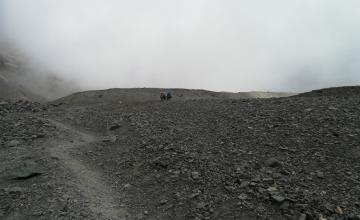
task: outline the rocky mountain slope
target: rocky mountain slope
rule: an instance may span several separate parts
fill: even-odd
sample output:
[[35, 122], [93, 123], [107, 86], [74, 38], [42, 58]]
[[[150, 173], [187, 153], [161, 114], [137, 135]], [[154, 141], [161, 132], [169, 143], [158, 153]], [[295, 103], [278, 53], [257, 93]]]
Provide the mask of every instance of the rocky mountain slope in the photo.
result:
[[[134, 102], [157, 101], [159, 100], [159, 96], [160, 88], [138, 88], [120, 89], [116, 88], [116, 89], [101, 90], [97, 90], [81, 92], [73, 94], [69, 96], [64, 97], [55, 101], [55, 103], [80, 104], [105, 104], [125, 102]], [[289, 96], [296, 95], [295, 93], [257, 92], [241, 92], [237, 93], [223, 92], [216, 92], [205, 90], [179, 89], [172, 89], [173, 99], [177, 101], [184, 100], [213, 99], [238, 99], [261, 98], [286, 97]]]
[[0, 119], [3, 126], [0, 151], [0, 219], [227, 219], [280, 219], [311, 220], [337, 219], [360, 220], [360, 93], [353, 92], [355, 87], [328, 89], [326, 97], [315, 92], [309, 94], [283, 98], [263, 99], [176, 99], [165, 102], [148, 100], [133, 102], [122, 99], [121, 103], [99, 102], [95, 104], [91, 101], [54, 103], [44, 105], [27, 102], [2, 101], [0, 105]]
[[41, 67], [32, 65], [23, 55], [10, 46], [0, 41], [0, 98], [6, 99], [39, 101], [43, 102], [61, 97], [75, 91], [76, 86], [72, 83], [64, 81], [48, 71]]
[[330, 88], [315, 90], [301, 94], [300, 93], [299, 96], [306, 97], [327, 96], [342, 96], [342, 97], [346, 96], [350, 97], [356, 95], [358, 95], [360, 92], [360, 86], [349, 86], [345, 87], [342, 87]]

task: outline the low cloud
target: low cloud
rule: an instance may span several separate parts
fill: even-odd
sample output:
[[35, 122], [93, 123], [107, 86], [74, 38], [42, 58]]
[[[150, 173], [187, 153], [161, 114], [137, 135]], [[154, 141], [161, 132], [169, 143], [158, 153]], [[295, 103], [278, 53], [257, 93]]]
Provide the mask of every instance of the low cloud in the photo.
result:
[[108, 0], [104, 1], [96, 0], [39, 0], [35, 1], [17, 0], [0, 0], [0, 38], [14, 45], [35, 63], [40, 64], [65, 79], [77, 82], [84, 89], [100, 89], [112, 87], [170, 87], [201, 88], [222, 91], [270, 90], [275, 91], [303, 91], [323, 87], [360, 84], [360, 41], [360, 4], [359, 0], [338, 1], [320, 0], [316, 1], [306, 0], [271, 0], [267, 1], [253, 0], [155, 0], [151, 1], [141, 0], [128, 1]]

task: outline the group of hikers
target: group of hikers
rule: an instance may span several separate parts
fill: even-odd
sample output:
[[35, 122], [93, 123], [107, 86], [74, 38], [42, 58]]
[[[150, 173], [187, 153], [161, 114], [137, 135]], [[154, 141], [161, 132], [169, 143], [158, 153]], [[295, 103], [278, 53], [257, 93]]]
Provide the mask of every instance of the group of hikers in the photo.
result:
[[165, 90], [161, 90], [160, 93], [160, 100], [170, 100], [172, 97], [171, 90], [167, 89]]

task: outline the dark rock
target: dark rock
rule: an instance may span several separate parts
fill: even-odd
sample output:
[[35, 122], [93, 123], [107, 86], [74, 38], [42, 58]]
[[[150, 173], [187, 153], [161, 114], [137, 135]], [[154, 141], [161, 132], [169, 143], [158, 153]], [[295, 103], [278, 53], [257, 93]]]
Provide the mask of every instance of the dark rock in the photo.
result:
[[249, 197], [244, 193], [241, 194], [237, 197], [241, 200], [245, 200]]
[[196, 171], [192, 172], [191, 171], [191, 175], [192, 179], [197, 180], [200, 178], [200, 173]]
[[275, 180], [273, 178], [269, 177], [267, 178], [263, 178], [263, 181], [266, 182], [272, 182]]
[[278, 195], [271, 195], [272, 200], [273, 200], [278, 203], [282, 203], [287, 199], [285, 197]]
[[101, 141], [111, 143], [116, 143], [117, 139], [117, 137], [115, 136], [111, 136], [103, 138], [103, 140]]
[[40, 134], [36, 134], [35, 137], [36, 138], [43, 138], [47, 135], [43, 133], [38, 133]]
[[356, 215], [352, 213], [348, 214], [346, 217], [346, 219], [351, 220], [360, 220], [360, 215]]
[[168, 201], [165, 199], [163, 199], [160, 201], [160, 205], [165, 205]]
[[111, 131], [115, 130], [121, 127], [120, 126], [119, 124], [113, 124], [115, 125], [111, 125], [109, 128], [110, 132]]
[[273, 168], [282, 166], [281, 162], [275, 158], [270, 158], [265, 161], [265, 165], [269, 167], [273, 167]]
[[196, 208], [198, 209], [202, 209], [206, 207], [206, 203], [204, 202], [199, 202], [198, 204], [197, 202]]
[[317, 173], [316, 171], [316, 175], [318, 178], [322, 178], [321, 179], [325, 177], [323, 172], [322, 171], [318, 171]]
[[227, 185], [225, 187], [223, 187], [227, 190], [225, 191], [232, 192], [236, 189], [234, 188], [236, 187]]
[[248, 181], [244, 181], [242, 182], [241, 183], [239, 187], [241, 188], [244, 188], [250, 185], [250, 182]]
[[328, 203], [327, 202], [324, 206], [327, 211], [331, 213], [333, 213], [335, 209], [334, 206]]
[[261, 167], [260, 163], [256, 162], [254, 165], [254, 169], [258, 170], [262, 168]]
[[164, 159], [159, 157], [159, 158], [154, 159], [153, 162], [152, 162], [155, 167], [164, 169], [168, 167], [169, 166], [169, 162]]
[[43, 174], [41, 173], [36, 171], [26, 170], [20, 170], [14, 174], [16, 175], [11, 179], [16, 180], [24, 180], [32, 178]]
[[301, 214], [299, 218], [299, 220], [307, 220], [307, 215], [305, 214]]
[[25, 161], [24, 163], [18, 166], [13, 168], [10, 175], [12, 180], [24, 180], [32, 178], [43, 174], [43, 172], [35, 162], [31, 161]]
[[261, 182], [261, 180], [260, 176], [256, 176], [255, 179], [254, 177], [252, 181], [257, 183]]
[[291, 204], [287, 201], [286, 201], [282, 203], [280, 207], [281, 210], [288, 210], [290, 205]]
[[14, 147], [20, 144], [21, 142], [18, 140], [13, 140], [9, 142], [5, 145], [8, 147]]

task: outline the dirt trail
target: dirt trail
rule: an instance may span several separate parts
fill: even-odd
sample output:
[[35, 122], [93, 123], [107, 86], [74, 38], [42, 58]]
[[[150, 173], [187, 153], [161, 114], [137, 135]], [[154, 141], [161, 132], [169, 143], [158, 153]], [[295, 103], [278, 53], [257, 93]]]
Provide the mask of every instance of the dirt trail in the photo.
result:
[[93, 170], [80, 161], [69, 154], [69, 151], [97, 141], [97, 137], [91, 135], [78, 130], [72, 127], [56, 121], [51, 120], [57, 127], [70, 133], [72, 133], [72, 140], [64, 140], [60, 143], [56, 143], [50, 150], [51, 155], [57, 158], [62, 162], [66, 169], [70, 170], [75, 178], [74, 183], [81, 192], [84, 197], [88, 200], [90, 209], [96, 214], [99, 219], [114, 220], [123, 219], [127, 219], [128, 214], [124, 208], [118, 206], [114, 197], [114, 193], [111, 187], [105, 182], [101, 176], [101, 174]]

